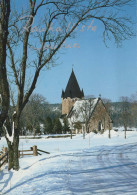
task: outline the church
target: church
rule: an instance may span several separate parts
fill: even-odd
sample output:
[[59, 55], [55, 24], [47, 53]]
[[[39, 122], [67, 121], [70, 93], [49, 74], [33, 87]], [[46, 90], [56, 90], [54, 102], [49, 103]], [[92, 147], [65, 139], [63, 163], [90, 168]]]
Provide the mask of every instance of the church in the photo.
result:
[[112, 120], [101, 98], [95, 98], [85, 99], [84, 96], [84, 91], [80, 89], [79, 85], [74, 72], [72, 68], [72, 72], [71, 74], [65, 90], [66, 91], [62, 90], [62, 115], [61, 117], [62, 119], [66, 117], [68, 120], [70, 128], [73, 133], [82, 133], [84, 130], [86, 133], [93, 132], [103, 132], [106, 130], [111, 130], [112, 128]]

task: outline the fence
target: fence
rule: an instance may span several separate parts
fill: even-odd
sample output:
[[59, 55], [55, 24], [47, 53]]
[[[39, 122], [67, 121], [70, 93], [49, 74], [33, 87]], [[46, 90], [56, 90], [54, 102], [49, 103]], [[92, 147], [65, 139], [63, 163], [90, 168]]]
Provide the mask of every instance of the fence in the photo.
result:
[[[22, 157], [26, 155], [31, 155], [35, 156], [42, 155], [40, 152], [48, 154], [50, 154], [50, 153], [43, 150], [38, 149], [37, 146], [34, 146], [29, 149], [31, 150], [19, 150], [19, 155], [18, 155], [20, 159], [21, 155]], [[4, 164], [8, 163], [8, 150], [6, 147], [1, 150], [3, 151], [0, 151], [0, 169]], [[32, 153], [27, 153], [27, 152], [31, 152]]]
[[[38, 149], [37, 146], [32, 146], [34, 147], [30, 147], [30, 150], [19, 150], [19, 159], [22, 155], [22, 157], [25, 155], [30, 155], [37, 156], [42, 154], [39, 152], [47, 153], [45, 154], [50, 154], [50, 153], [43, 150]], [[26, 153], [28, 152], [33, 152], [31, 153]]]
[[0, 153], [0, 168], [5, 164], [8, 162], [8, 149], [7, 148], [3, 148], [1, 152]]

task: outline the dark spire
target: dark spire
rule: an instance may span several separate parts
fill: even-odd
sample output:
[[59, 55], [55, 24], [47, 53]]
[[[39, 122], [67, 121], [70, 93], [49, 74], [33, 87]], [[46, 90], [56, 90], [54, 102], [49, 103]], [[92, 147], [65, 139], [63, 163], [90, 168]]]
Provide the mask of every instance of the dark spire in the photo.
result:
[[62, 98], [68, 98], [66, 97], [75, 98], [82, 98], [84, 97], [84, 93], [83, 90], [81, 91], [75, 75], [73, 70], [72, 68], [72, 72], [67, 85], [65, 92], [63, 90], [62, 93]]

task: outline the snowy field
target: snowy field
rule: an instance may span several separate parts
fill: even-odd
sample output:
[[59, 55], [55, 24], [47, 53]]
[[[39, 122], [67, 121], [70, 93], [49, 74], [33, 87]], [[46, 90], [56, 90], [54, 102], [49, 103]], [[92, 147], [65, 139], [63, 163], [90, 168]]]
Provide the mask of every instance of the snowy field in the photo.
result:
[[[44, 137], [41, 139], [20, 139], [20, 149], [28, 149], [35, 144], [40, 149], [50, 152], [50, 155], [44, 154], [36, 157], [32, 156], [27, 156], [23, 158], [20, 158], [20, 169], [18, 172], [14, 171], [7, 171], [7, 166], [0, 171], [0, 194], [17, 195], [27, 194], [28, 195], [80, 195], [90, 195], [98, 194], [103, 195], [107, 194], [112, 195], [119, 195], [123, 194], [130, 195], [137, 195], [137, 131], [133, 131], [127, 132], [127, 139], [125, 140], [123, 131], [111, 131], [111, 139], [108, 139], [108, 130], [102, 135], [93, 133], [86, 135], [86, 139], [83, 139], [81, 135], [74, 136], [72, 140], [69, 138], [53, 138], [47, 139]], [[6, 145], [5, 139], [0, 140], [0, 149]]]

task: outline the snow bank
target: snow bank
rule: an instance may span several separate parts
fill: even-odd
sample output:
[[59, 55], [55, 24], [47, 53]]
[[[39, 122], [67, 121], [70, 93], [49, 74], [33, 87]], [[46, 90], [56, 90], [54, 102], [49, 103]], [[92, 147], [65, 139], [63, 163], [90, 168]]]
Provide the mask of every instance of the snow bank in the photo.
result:
[[[85, 140], [81, 134], [76, 136], [72, 139], [68, 138], [56, 138], [46, 139], [44, 136], [40, 139], [20, 139], [19, 149], [29, 149], [32, 145], [37, 145], [39, 149], [45, 150], [51, 153], [50, 155], [44, 154], [36, 157], [32, 156], [20, 158], [20, 170], [17, 172], [12, 170], [8, 172], [6, 166], [0, 173], [0, 192], [7, 195], [26, 194], [33, 195], [40, 194], [53, 195], [80, 194], [84, 195], [97, 194], [111, 195], [109, 194], [118, 195], [127, 194], [129, 195], [136, 194], [137, 190], [137, 168], [136, 163], [137, 159], [136, 155], [137, 151], [136, 143], [137, 137], [137, 132], [135, 131], [127, 132], [127, 140], [124, 139], [124, 132], [111, 130], [111, 139], [108, 138], [109, 131], [107, 131], [103, 134], [95, 134], [93, 133], [87, 134]], [[3, 137], [0, 141], [0, 148], [6, 145], [6, 141]]]

